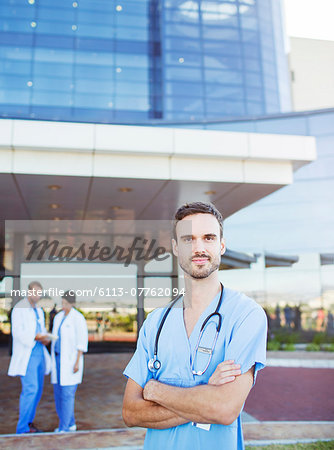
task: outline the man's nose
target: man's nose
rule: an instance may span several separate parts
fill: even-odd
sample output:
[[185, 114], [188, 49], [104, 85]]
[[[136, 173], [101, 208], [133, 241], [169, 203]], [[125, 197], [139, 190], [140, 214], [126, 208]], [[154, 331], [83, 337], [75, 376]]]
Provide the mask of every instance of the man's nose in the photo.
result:
[[193, 240], [193, 252], [196, 253], [201, 253], [205, 252], [205, 248], [204, 243], [202, 239], [195, 239], [197, 240]]

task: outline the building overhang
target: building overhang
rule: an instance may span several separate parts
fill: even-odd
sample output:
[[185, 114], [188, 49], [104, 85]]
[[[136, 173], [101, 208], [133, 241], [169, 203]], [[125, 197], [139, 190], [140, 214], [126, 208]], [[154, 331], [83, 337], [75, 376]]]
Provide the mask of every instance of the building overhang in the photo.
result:
[[254, 263], [258, 260], [256, 255], [250, 255], [245, 253], [234, 251], [227, 249], [225, 253], [221, 258], [220, 270], [234, 269], [245, 268], [249, 269], [252, 263]]
[[[75, 123], [47, 122], [30, 120], [0, 119], [0, 190], [8, 194], [1, 199], [1, 219], [93, 219], [171, 219], [176, 208], [182, 203], [197, 200], [214, 202], [226, 217], [292, 182], [295, 168], [314, 160], [317, 154], [314, 137], [227, 132], [223, 131]], [[61, 186], [57, 192], [48, 190], [49, 185]], [[57, 209], [49, 208], [52, 203], [59, 205]]]

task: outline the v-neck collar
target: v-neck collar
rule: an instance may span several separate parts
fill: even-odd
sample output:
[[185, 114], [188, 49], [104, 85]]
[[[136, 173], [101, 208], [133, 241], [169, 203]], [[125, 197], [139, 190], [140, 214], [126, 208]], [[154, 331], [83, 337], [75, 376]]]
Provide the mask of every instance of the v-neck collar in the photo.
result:
[[185, 337], [189, 343], [190, 347], [191, 348], [192, 348], [194, 344], [194, 339], [196, 342], [200, 331], [200, 329], [206, 317], [210, 314], [216, 309], [221, 294], [221, 290], [212, 300], [209, 304], [201, 314], [196, 323], [189, 337], [188, 337], [186, 328], [184, 320], [183, 301], [183, 297], [182, 300], [182, 308], [179, 308], [181, 312], [182, 326], [184, 333]]

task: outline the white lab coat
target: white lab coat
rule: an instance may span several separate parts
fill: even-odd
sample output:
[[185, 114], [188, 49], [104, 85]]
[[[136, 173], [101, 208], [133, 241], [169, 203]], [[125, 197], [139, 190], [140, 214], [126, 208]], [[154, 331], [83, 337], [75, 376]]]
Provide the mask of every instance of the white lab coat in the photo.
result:
[[[36, 343], [35, 339], [36, 333], [36, 318], [35, 313], [27, 298], [25, 298], [18, 302], [12, 311], [11, 324], [13, 340], [12, 349], [12, 355], [8, 371], [8, 376], [25, 376], [32, 350]], [[38, 318], [41, 328], [41, 334], [46, 334], [44, 314], [43, 310], [39, 307], [37, 307]], [[50, 356], [45, 346], [43, 347], [45, 362], [45, 375], [50, 374], [51, 364]]]
[[[79, 362], [79, 371], [73, 374], [73, 369], [76, 361], [78, 349], [87, 353], [88, 343], [88, 332], [86, 322], [83, 315], [72, 306], [61, 327], [60, 332], [61, 341], [60, 346], [60, 385], [65, 386], [78, 384], [82, 382], [84, 361], [83, 355], [81, 355]], [[52, 341], [51, 352], [51, 383], [58, 383], [54, 348], [56, 343]], [[52, 333], [56, 335], [58, 334], [58, 330], [64, 316], [64, 311], [60, 311], [54, 318], [53, 329]]]

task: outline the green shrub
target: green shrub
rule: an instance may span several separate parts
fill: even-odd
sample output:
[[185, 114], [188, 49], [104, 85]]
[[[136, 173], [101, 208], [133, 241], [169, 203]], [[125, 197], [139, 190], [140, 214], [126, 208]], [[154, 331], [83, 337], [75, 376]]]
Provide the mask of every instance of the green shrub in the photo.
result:
[[334, 352], [334, 343], [330, 343], [332, 344], [325, 344], [321, 346], [321, 349], [325, 351], [332, 352]]
[[283, 348], [284, 351], [295, 351], [295, 345], [292, 343], [288, 343], [284, 345]]
[[311, 343], [306, 346], [306, 351], [320, 351], [320, 345], [315, 343]]
[[280, 350], [281, 346], [280, 342], [279, 342], [275, 340], [271, 341], [270, 340], [267, 344], [267, 350], [270, 351], [276, 351]]
[[282, 329], [280, 330], [275, 332], [275, 335], [274, 340], [279, 342], [282, 344], [295, 344], [300, 341], [300, 334], [301, 333], [292, 331], [290, 330]]
[[312, 342], [319, 345], [323, 344], [327, 342], [327, 335], [324, 333], [316, 333], [313, 338]]

